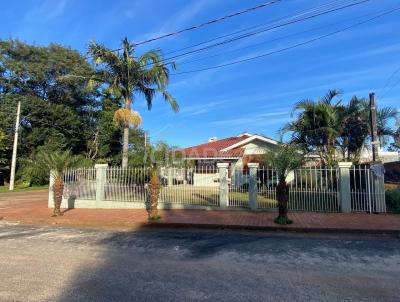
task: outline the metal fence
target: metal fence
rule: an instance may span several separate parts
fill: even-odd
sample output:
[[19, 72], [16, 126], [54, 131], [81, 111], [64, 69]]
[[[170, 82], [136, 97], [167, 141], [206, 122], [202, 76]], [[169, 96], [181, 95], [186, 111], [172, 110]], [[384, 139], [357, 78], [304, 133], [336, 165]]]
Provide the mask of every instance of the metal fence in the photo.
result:
[[353, 166], [350, 170], [351, 203], [352, 211], [359, 212], [366, 212], [373, 213], [386, 212], [386, 208], [384, 186], [384, 175], [376, 175], [369, 165], [359, 165], [357, 166]]
[[[331, 212], [340, 212], [340, 207], [338, 197], [338, 177], [337, 169], [333, 168], [326, 168], [315, 167], [311, 168], [306, 168], [298, 169], [290, 173], [286, 180], [289, 186], [289, 199], [288, 206], [289, 210], [296, 211]], [[278, 176], [275, 170], [268, 168], [260, 168], [258, 171], [258, 194], [257, 199], [259, 208], [264, 209], [277, 208], [276, 191], [276, 187], [278, 183]]]
[[242, 207], [246, 208], [249, 207], [249, 190], [248, 175], [244, 173], [243, 169], [239, 169], [231, 169], [228, 174], [228, 181], [229, 191], [228, 200], [229, 206], [234, 207]]
[[150, 179], [151, 173], [150, 169], [146, 168], [128, 168], [124, 169], [120, 167], [111, 167], [106, 169], [105, 191], [105, 195], [104, 199], [108, 201], [115, 201], [138, 202], [145, 202], [147, 194], [147, 184]]
[[64, 183], [64, 190], [63, 194], [65, 198], [74, 197], [80, 199], [94, 200], [96, 197], [96, 168], [79, 168], [77, 169], [67, 169], [64, 173], [63, 177]]
[[[250, 208], [250, 194], [252, 199], [252, 208], [256, 204], [257, 209], [272, 210], [277, 208], [276, 189], [278, 182], [278, 175], [274, 169], [261, 167], [257, 169], [255, 178], [257, 192], [253, 189], [249, 193], [249, 180], [253, 184], [255, 169], [250, 179], [249, 170], [240, 168], [231, 168], [227, 174], [226, 187], [220, 185], [219, 173], [216, 168], [209, 167], [186, 168], [160, 168], [159, 175], [161, 189], [159, 203], [167, 205], [179, 205], [183, 208], [192, 206], [242, 208]], [[95, 200], [133, 202], [145, 202], [148, 198], [147, 187], [151, 177], [151, 170], [147, 168], [137, 168], [103, 167], [102, 169], [90, 168], [69, 169], [64, 172], [64, 197], [86, 200]], [[290, 211], [341, 212], [339, 196], [339, 169], [333, 168], [311, 167], [298, 169], [290, 173], [286, 179], [289, 186], [289, 199], [288, 206]], [[350, 180], [351, 210], [359, 212], [386, 212], [383, 178], [379, 176], [368, 166], [353, 166], [348, 173]], [[102, 195], [96, 197], [96, 187], [99, 191], [97, 195]]]
[[214, 206], [218, 207], [220, 198], [219, 193], [219, 179], [217, 170], [209, 167], [197, 167], [195, 168], [165, 168], [160, 170], [160, 181], [162, 184], [160, 196], [160, 203], [169, 204], [175, 204], [191, 206]]

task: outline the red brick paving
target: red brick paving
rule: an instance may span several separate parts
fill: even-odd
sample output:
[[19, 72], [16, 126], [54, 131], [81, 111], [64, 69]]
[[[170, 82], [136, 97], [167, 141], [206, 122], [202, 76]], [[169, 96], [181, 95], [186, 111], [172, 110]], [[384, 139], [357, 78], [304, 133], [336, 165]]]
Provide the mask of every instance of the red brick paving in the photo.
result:
[[[400, 215], [380, 214], [358, 214], [294, 212], [288, 214], [294, 223], [288, 226], [278, 226], [273, 222], [276, 212], [226, 211], [178, 210], [164, 210], [160, 212], [162, 219], [152, 224], [186, 226], [208, 226], [262, 228], [266, 229], [275, 227], [308, 231], [340, 230], [347, 231], [400, 231]], [[52, 210], [47, 207], [47, 191], [34, 191], [36, 192], [0, 193], [0, 217], [7, 221], [18, 221], [29, 224], [53, 224], [73, 226], [86, 226], [120, 228], [133, 228], [148, 225], [146, 210], [104, 209], [74, 209], [65, 211], [64, 216], [56, 218], [51, 217]]]

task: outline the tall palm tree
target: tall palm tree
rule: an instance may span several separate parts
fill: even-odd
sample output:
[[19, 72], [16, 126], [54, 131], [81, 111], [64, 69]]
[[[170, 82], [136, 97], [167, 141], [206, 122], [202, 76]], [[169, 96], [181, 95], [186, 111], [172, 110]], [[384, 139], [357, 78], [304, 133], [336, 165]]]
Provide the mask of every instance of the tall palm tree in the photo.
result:
[[[123, 127], [123, 144], [122, 167], [127, 167], [128, 163], [129, 131], [130, 126], [137, 127], [141, 122], [140, 114], [131, 110], [136, 95], [141, 95], [145, 98], [149, 111], [152, 107], [153, 101], [156, 95], [160, 94], [171, 107], [174, 112], [178, 111], [179, 107], [176, 101], [166, 90], [169, 80], [169, 71], [168, 66], [164, 62], [159, 52], [155, 50], [146, 52], [138, 58], [134, 56], [134, 46], [125, 38], [122, 42], [122, 46], [121, 51], [115, 52], [95, 42], [90, 43], [88, 52], [93, 58], [97, 67], [96, 71], [89, 82], [90, 85], [99, 83], [108, 85], [112, 92], [124, 99], [120, 109], [115, 112], [114, 121]], [[175, 70], [175, 63], [169, 63], [168, 65]]]
[[340, 132], [337, 138], [337, 145], [342, 154], [342, 158], [356, 163], [360, 161], [361, 152], [369, 132], [369, 122], [368, 124], [369, 114], [365, 109], [363, 105], [366, 99], [353, 96], [347, 105], [343, 105], [338, 108], [339, 115], [338, 116], [340, 124]]
[[53, 216], [62, 216], [61, 208], [62, 198], [64, 186], [63, 176], [66, 169], [76, 166], [78, 163], [78, 158], [71, 155], [71, 152], [69, 151], [48, 153], [43, 152], [38, 154], [38, 156], [36, 164], [41, 167], [45, 167], [51, 174], [54, 179], [53, 189], [54, 193], [54, 205]]
[[294, 170], [300, 167], [304, 164], [305, 160], [304, 153], [299, 150], [295, 145], [289, 144], [287, 145], [281, 145], [277, 146], [274, 150], [267, 151], [265, 156], [267, 165], [271, 166], [276, 171], [278, 179], [278, 184], [276, 188], [276, 193], [278, 204], [278, 216], [275, 220], [276, 223], [281, 224], [288, 224], [293, 223], [287, 217], [288, 212], [289, 187], [286, 182], [286, 178], [290, 171]]
[[307, 99], [298, 102], [294, 108], [292, 114], [298, 113], [297, 118], [292, 122], [283, 127], [283, 132], [291, 132], [292, 136], [291, 142], [300, 145], [308, 152], [317, 152], [326, 165], [333, 166], [336, 161], [336, 148], [335, 146], [336, 138], [340, 132], [340, 122], [339, 115], [340, 101], [334, 103], [334, 99], [341, 94], [336, 90], [331, 90], [324, 96], [315, 101]]

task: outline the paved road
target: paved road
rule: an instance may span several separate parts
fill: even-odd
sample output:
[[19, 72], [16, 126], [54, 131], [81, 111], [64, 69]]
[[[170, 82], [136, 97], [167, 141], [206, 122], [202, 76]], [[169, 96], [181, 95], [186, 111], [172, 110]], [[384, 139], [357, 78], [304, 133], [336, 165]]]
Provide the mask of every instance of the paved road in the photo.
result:
[[0, 227], [0, 301], [299, 301], [400, 301], [399, 283], [400, 271], [400, 239], [365, 240], [307, 237], [248, 232], [144, 229], [130, 232], [119, 232], [11, 225], [3, 223]]

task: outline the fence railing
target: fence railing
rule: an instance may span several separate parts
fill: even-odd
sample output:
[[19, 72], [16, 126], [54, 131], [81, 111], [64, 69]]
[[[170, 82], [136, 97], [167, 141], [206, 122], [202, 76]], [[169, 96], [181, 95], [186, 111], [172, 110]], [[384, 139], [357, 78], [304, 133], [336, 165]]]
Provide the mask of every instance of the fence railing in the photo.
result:
[[64, 184], [64, 190], [63, 195], [68, 198], [72, 196], [78, 199], [82, 199], [93, 200], [96, 198], [96, 168], [79, 168], [77, 169], [68, 169], [64, 172], [63, 176]]
[[111, 167], [106, 170], [105, 190], [104, 199], [108, 201], [145, 202], [147, 194], [147, 189], [146, 187], [151, 175], [151, 171], [147, 168], [128, 168], [124, 169], [120, 167]]
[[[181, 208], [197, 206], [204, 207], [239, 208], [246, 208], [266, 210], [273, 210], [277, 208], [276, 188], [278, 184], [278, 175], [274, 169], [262, 167], [252, 164], [249, 169], [235, 168], [229, 168], [228, 164], [220, 165], [218, 169], [206, 167], [186, 168], [160, 168], [159, 173], [161, 188], [159, 200], [159, 204], [171, 206], [177, 205]], [[338, 212], [343, 211], [386, 212], [385, 198], [383, 186], [383, 177], [378, 177], [370, 167], [364, 166], [352, 166], [347, 164], [338, 168], [325, 168], [321, 167], [303, 168], [293, 171], [287, 176], [286, 181], [289, 187], [289, 198], [288, 207], [292, 211]], [[147, 168], [132, 168], [108, 167], [104, 165], [96, 168], [67, 169], [64, 174], [64, 198], [74, 197], [79, 200], [92, 200], [96, 202], [123, 202], [135, 204], [139, 203], [143, 204], [149, 199], [147, 187], [151, 177], [151, 170]]]
[[350, 170], [351, 203], [352, 211], [359, 212], [367, 212], [371, 213], [376, 212], [386, 212], [385, 194], [384, 187], [384, 176], [376, 175], [371, 168], [367, 165], [360, 165], [356, 166], [353, 166]]
[[159, 203], [170, 204], [193, 206], [204, 206], [219, 207], [219, 179], [217, 170], [206, 167], [197, 167], [195, 168], [162, 168], [160, 172], [160, 181], [162, 184]]
[[[338, 196], [338, 192], [337, 169], [331, 168], [325, 168], [315, 167], [313, 168], [306, 168], [298, 169], [290, 173], [286, 179], [286, 181], [289, 186], [289, 199], [288, 206], [290, 210], [297, 211], [332, 212], [340, 212], [340, 206]], [[258, 207], [262, 209], [277, 208], [276, 191], [276, 187], [278, 183], [278, 177], [277, 173], [274, 169], [266, 168], [259, 168], [258, 173], [259, 184], [258, 187]]]

